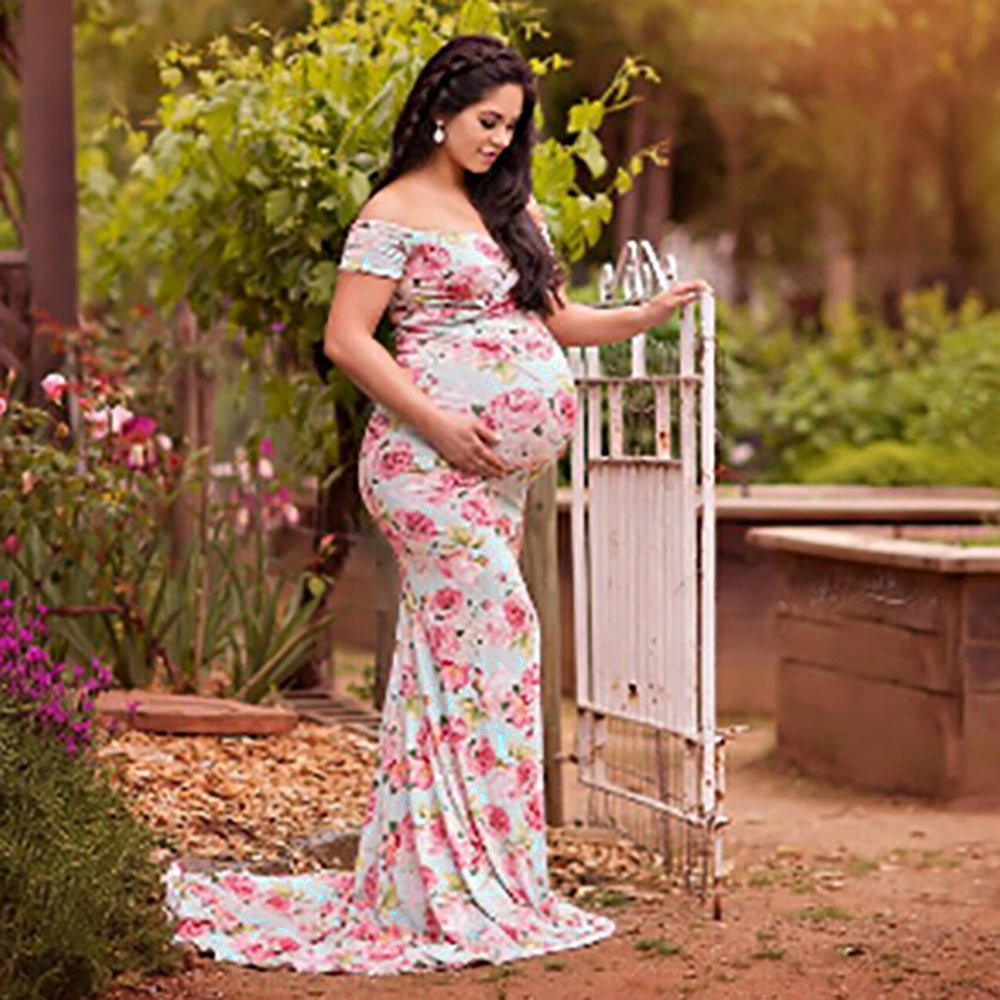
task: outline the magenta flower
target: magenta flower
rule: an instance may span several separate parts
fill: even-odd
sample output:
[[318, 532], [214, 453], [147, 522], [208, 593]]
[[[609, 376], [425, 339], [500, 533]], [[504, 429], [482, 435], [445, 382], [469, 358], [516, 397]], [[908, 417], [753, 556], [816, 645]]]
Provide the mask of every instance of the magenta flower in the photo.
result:
[[57, 738], [70, 756], [75, 756], [91, 745], [94, 707], [93, 695], [111, 685], [111, 673], [95, 661], [86, 667], [53, 661], [47, 647], [48, 634], [43, 621], [47, 609], [41, 605], [31, 608], [23, 600], [19, 605], [10, 599], [10, 582], [0, 580], [0, 699], [12, 704], [41, 731]]

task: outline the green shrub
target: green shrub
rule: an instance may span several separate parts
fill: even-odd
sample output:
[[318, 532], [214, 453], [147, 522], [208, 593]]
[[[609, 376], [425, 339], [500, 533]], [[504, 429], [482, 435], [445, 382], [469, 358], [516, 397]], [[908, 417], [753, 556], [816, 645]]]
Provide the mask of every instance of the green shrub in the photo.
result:
[[923, 486], [927, 485], [1000, 486], [1000, 455], [968, 449], [952, 450], [934, 444], [884, 440], [859, 448], [840, 448], [802, 473], [801, 480], [810, 483], [861, 484], [876, 486]]
[[102, 772], [84, 758], [70, 758], [56, 738], [39, 733], [12, 702], [0, 700], [0, 995], [7, 1000], [65, 1000], [90, 996], [115, 974], [127, 971], [167, 971], [175, 967], [177, 953], [170, 944], [170, 929], [162, 902], [161, 872], [152, 859], [153, 835], [132, 814], [127, 804]]
[[993, 458], [1000, 450], [1000, 313], [984, 314], [974, 299], [956, 311], [948, 311], [942, 289], [909, 295], [904, 301], [902, 329], [893, 330], [877, 319], [850, 313], [835, 317], [822, 334], [795, 332], [780, 324], [763, 328], [747, 311], [721, 310], [721, 377], [726, 389], [719, 418], [725, 459], [735, 441], [750, 440], [756, 446], [751, 471], [762, 479], [878, 485], [1000, 485], [1000, 463]]

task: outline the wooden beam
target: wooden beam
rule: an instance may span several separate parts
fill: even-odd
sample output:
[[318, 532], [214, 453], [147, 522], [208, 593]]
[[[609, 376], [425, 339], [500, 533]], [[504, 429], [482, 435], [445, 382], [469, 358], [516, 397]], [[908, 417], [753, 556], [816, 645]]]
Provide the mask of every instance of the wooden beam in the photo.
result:
[[553, 465], [530, 487], [525, 512], [524, 542], [521, 557], [522, 572], [538, 613], [541, 627], [541, 691], [544, 746], [545, 807], [547, 825], [560, 827], [564, 822], [561, 764], [561, 690], [560, 613], [556, 506], [557, 468]]
[[28, 259], [32, 288], [32, 307], [37, 319], [31, 354], [32, 391], [37, 397], [39, 380], [60, 361], [51, 334], [37, 317], [46, 316], [60, 326], [76, 325], [78, 284], [77, 261], [77, 207], [73, 89], [73, 0], [25, 0], [23, 10], [21, 115]]

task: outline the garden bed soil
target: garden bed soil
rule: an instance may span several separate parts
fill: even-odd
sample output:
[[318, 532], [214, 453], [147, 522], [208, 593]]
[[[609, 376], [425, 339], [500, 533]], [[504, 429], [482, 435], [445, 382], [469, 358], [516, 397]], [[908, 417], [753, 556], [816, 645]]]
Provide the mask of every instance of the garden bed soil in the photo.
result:
[[[881, 998], [976, 1000], [1000, 997], [1000, 810], [997, 803], [935, 805], [919, 800], [866, 794], [805, 779], [776, 758], [772, 724], [758, 723], [731, 748], [728, 805], [732, 820], [726, 848], [730, 871], [722, 921], [717, 923], [697, 901], [645, 877], [641, 852], [628, 862], [624, 849], [605, 844], [596, 869], [588, 867], [595, 849], [571, 830], [553, 836], [554, 874], [567, 895], [617, 917], [619, 932], [597, 946], [502, 966], [374, 979], [246, 969], [187, 953], [185, 970], [179, 975], [119, 983], [100, 1000], [300, 1000], [311, 997], [332, 1000], [408, 1000], [416, 990], [431, 1000], [539, 1000], [555, 995], [566, 1000], [705, 998], [711, 1000], [874, 1000]], [[174, 751], [151, 737], [129, 734], [131, 741], [145, 741], [141, 752], [144, 787], [159, 787], [156, 752], [172, 759]], [[580, 817], [583, 799], [567, 764], [570, 816]], [[331, 773], [326, 781], [327, 799], [339, 797], [343, 776]], [[263, 741], [217, 741], [238, 762], [237, 750]], [[601, 886], [588, 884], [593, 872], [616, 862]], [[573, 876], [574, 854], [585, 859], [585, 877]], [[220, 752], [196, 748], [187, 765], [198, 774], [197, 754]], [[277, 757], [295, 759], [289, 736]], [[286, 781], [289, 802], [298, 779]]]

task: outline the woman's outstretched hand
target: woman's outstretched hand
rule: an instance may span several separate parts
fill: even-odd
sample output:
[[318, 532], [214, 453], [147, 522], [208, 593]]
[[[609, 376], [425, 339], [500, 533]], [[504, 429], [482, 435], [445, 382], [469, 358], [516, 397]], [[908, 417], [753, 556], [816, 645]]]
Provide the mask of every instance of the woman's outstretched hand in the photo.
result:
[[692, 280], [684, 282], [680, 282], [646, 301], [641, 307], [645, 310], [648, 327], [656, 326], [666, 321], [677, 308], [681, 308], [697, 300], [701, 293], [710, 289], [708, 283], [702, 280]]
[[449, 463], [462, 471], [485, 477], [496, 477], [505, 475], [510, 472], [510, 467], [492, 450], [501, 438], [481, 420], [473, 416], [444, 412], [428, 436], [431, 444]]

